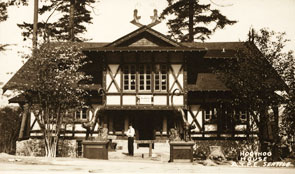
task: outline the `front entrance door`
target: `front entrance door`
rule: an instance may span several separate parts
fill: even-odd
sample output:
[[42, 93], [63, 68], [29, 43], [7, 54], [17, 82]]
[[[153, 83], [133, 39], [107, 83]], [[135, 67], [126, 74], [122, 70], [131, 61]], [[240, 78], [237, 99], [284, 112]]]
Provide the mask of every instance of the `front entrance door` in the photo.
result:
[[141, 113], [140, 116], [138, 116], [136, 120], [137, 124], [136, 124], [138, 132], [138, 139], [141, 140], [154, 140], [155, 138], [155, 129], [154, 120], [154, 116], [150, 114], [148, 114], [149, 112], [145, 113]]

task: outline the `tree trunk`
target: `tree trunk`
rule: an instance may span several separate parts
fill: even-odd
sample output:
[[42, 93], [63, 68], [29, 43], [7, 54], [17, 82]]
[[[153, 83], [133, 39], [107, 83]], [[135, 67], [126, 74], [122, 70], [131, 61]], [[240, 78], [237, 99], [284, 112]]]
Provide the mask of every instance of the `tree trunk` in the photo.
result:
[[38, 27], [37, 29], [38, 19], [38, 1], [40, 0], [34, 0], [34, 12], [33, 27], [33, 40], [32, 38], [33, 42], [33, 52], [34, 54], [34, 50], [37, 48], [37, 31]]
[[74, 21], [75, 5], [75, 0], [71, 0], [70, 3], [70, 8], [69, 23], [69, 39], [70, 41], [74, 41]]
[[50, 137], [52, 136], [47, 137], [46, 135], [45, 140], [45, 149], [46, 157], [51, 157], [55, 158], [57, 153], [57, 146], [58, 139], [57, 135], [56, 137]]
[[258, 137], [259, 137], [260, 147], [260, 151], [263, 152], [267, 152], [267, 145], [265, 141], [265, 137], [264, 132], [267, 128], [267, 123], [268, 119], [266, 117], [266, 110], [262, 110], [264, 111], [260, 111], [260, 117], [258, 126], [259, 130]]
[[274, 161], [278, 161], [279, 157], [279, 151], [278, 146], [280, 142], [279, 133], [279, 123], [278, 119], [279, 117], [279, 113], [278, 106], [274, 106], [272, 107], [274, 115], [274, 120], [275, 124], [273, 133], [274, 139], [274, 144], [272, 149], [272, 153], [273, 159]]
[[189, 0], [189, 42], [193, 42], [194, 40], [193, 28], [194, 24], [193, 18], [194, 16], [193, 0]]

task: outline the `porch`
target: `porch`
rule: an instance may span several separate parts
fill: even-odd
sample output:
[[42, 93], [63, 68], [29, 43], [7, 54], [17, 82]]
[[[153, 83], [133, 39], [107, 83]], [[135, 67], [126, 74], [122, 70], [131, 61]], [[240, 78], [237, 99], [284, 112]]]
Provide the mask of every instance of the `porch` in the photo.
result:
[[135, 140], [168, 140], [168, 132], [170, 128], [174, 127], [177, 121], [177, 113], [172, 110], [106, 110], [100, 118], [100, 125], [107, 125], [108, 131], [109, 139], [118, 140], [127, 140], [125, 133], [128, 129], [129, 124], [132, 124], [135, 130]]

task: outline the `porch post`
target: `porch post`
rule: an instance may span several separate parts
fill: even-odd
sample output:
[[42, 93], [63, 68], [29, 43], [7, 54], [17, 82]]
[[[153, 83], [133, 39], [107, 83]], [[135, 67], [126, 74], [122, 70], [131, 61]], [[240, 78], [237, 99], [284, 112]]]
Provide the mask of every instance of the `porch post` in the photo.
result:
[[129, 123], [129, 116], [127, 115], [125, 115], [124, 126], [124, 131], [125, 133], [128, 129]]
[[109, 123], [109, 134], [113, 134], [113, 115], [109, 115], [109, 121], [108, 119]]
[[106, 123], [107, 127], [108, 125], [108, 119], [109, 117], [105, 115], [103, 115], [103, 119], [102, 119], [101, 123], [102, 129]]
[[[29, 137], [30, 125], [31, 127], [30, 122], [28, 122], [29, 116], [30, 115], [29, 106], [30, 105], [26, 104], [22, 106], [23, 111], [22, 114], [22, 118], [20, 130], [19, 135], [19, 139], [22, 139], [27, 137], [28, 135]], [[26, 129], [28, 129], [29, 127], [29, 130]], [[27, 124], [29, 125], [26, 125]]]
[[167, 116], [165, 116], [167, 115], [163, 116], [163, 124], [162, 131], [163, 129], [162, 133], [163, 135], [167, 135]]

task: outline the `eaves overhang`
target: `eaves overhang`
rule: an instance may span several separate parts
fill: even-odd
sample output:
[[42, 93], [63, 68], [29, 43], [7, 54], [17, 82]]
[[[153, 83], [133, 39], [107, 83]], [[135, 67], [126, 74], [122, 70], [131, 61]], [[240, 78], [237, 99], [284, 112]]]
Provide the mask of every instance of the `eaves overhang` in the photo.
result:
[[207, 52], [205, 49], [199, 48], [177, 47], [101, 47], [97, 48], [85, 48], [81, 50], [85, 53], [94, 52], [194, 52], [205, 53]]

